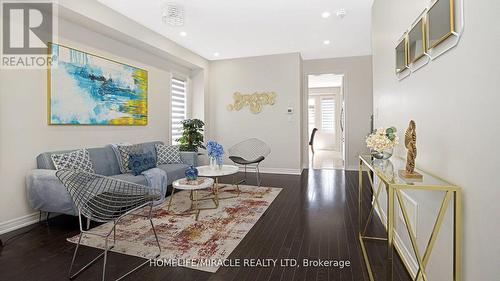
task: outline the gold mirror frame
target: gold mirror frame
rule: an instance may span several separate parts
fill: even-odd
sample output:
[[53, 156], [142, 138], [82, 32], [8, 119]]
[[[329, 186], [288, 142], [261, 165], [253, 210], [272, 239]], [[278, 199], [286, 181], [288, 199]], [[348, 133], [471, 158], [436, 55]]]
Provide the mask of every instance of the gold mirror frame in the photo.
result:
[[[407, 69], [408, 69], [409, 64], [408, 41], [408, 36], [409, 35], [405, 34], [404, 38], [398, 42], [398, 43], [395, 49], [396, 58], [395, 69], [396, 74], [398, 74], [402, 72]], [[404, 52], [404, 64], [402, 68], [400, 69], [398, 69], [398, 51], [400, 48], [401, 44], [403, 44]]]
[[[426, 37], [428, 44], [426, 51], [432, 49], [440, 44], [444, 41], [454, 33], [456, 32], [455, 29], [455, 9], [454, 0], [436, 0], [429, 9], [427, 13], [427, 17], [426, 28], [427, 33]], [[430, 40], [430, 30], [432, 22], [430, 20], [430, 15], [432, 12], [433, 8], [435, 8], [440, 1], [448, 1], [449, 3], [450, 25], [450, 30], [433, 44], [430, 45], [431, 41]]]
[[[427, 44], [426, 25], [424, 19], [424, 17], [421, 17], [413, 27], [408, 33], [408, 43], [407, 41], [408, 47], [408, 58], [409, 64], [411, 64], [417, 61], [424, 56], [426, 51], [427, 51]], [[422, 49], [421, 54], [415, 56], [415, 58], [411, 59], [411, 35], [413, 32], [417, 32], [419, 31], [414, 29], [418, 28], [419, 26], [422, 37]]]

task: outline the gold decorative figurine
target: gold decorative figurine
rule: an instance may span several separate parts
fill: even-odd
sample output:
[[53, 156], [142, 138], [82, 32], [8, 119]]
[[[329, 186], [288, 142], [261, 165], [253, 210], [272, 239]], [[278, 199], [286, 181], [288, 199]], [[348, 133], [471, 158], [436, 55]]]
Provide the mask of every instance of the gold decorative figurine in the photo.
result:
[[411, 120], [407, 129], [405, 133], [405, 146], [407, 149], [406, 170], [399, 170], [400, 175], [405, 178], [417, 179], [421, 179], [422, 175], [415, 171], [415, 162], [417, 154], [416, 139], [416, 126], [415, 121]]

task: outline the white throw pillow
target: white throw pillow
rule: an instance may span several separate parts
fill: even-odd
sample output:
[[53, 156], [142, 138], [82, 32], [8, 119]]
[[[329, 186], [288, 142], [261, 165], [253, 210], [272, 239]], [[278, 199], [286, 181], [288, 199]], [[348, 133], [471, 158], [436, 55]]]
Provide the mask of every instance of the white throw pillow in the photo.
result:
[[56, 169], [59, 170], [64, 169], [77, 170], [92, 173], [94, 173], [92, 162], [90, 160], [89, 152], [85, 149], [80, 149], [72, 152], [57, 154], [51, 154], [51, 158]]

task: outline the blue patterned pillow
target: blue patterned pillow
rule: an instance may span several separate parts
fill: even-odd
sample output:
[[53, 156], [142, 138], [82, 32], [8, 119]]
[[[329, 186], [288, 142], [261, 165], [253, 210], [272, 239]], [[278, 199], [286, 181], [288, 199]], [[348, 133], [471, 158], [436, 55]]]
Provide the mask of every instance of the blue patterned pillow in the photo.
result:
[[150, 169], [156, 167], [156, 159], [152, 152], [146, 152], [148, 153], [134, 154], [129, 154], [128, 168], [133, 175], [136, 176], [142, 173], [142, 172]]

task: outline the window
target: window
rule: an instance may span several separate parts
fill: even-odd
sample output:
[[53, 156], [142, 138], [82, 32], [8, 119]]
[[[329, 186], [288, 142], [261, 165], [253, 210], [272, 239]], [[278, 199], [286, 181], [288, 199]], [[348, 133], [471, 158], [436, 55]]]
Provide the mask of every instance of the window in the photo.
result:
[[327, 98], [322, 98], [321, 101], [321, 126], [322, 130], [332, 132], [336, 131], [335, 130], [335, 100], [332, 96]]
[[186, 100], [187, 92], [187, 84], [184, 80], [177, 78], [173, 77], [171, 81], [171, 125], [172, 133], [171, 131], [172, 140], [172, 144], [176, 144], [179, 142], [175, 141], [182, 136], [182, 126], [181, 121], [187, 118], [186, 111], [187, 104]]

